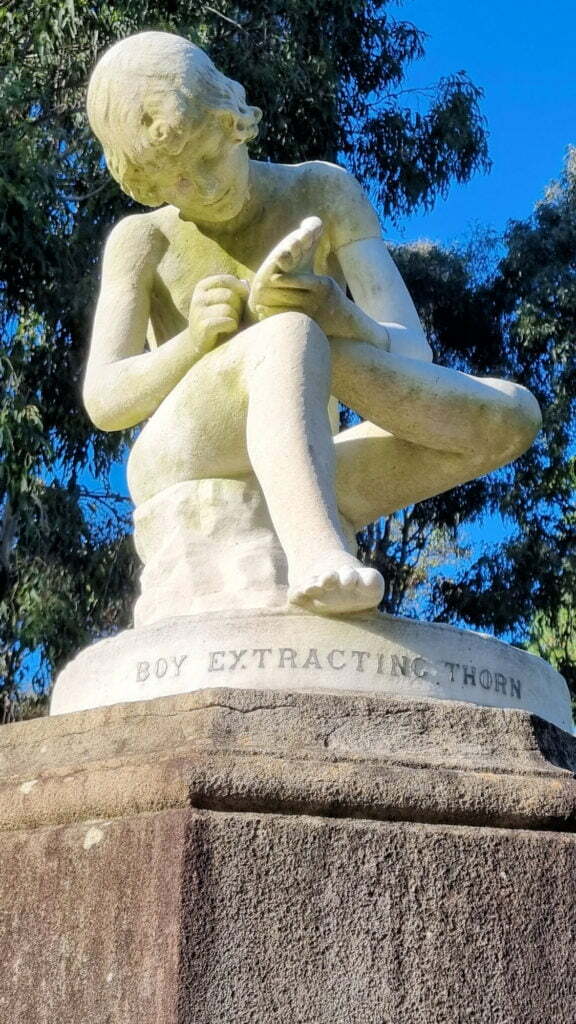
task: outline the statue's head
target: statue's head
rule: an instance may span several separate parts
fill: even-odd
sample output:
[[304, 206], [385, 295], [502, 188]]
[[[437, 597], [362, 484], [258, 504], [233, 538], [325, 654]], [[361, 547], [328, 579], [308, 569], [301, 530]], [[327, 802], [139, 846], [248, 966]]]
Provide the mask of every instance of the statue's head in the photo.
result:
[[179, 203], [180, 193], [187, 193], [191, 203], [215, 205], [214, 197], [241, 184], [238, 180], [240, 165], [238, 150], [245, 152], [245, 144], [257, 136], [261, 110], [247, 104], [243, 87], [221, 74], [201, 49], [183, 38], [164, 32], [145, 32], [124, 39], [112, 46], [97, 63], [89, 84], [87, 106], [90, 123], [103, 148], [109, 170], [125, 192], [144, 205], [156, 206], [165, 201]]

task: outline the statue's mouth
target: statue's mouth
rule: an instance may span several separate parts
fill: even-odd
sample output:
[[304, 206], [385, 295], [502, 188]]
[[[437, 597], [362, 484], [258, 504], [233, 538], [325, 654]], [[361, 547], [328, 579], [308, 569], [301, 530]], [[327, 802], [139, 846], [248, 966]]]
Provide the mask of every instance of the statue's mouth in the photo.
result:
[[212, 206], [216, 205], [226, 198], [232, 189], [232, 186], [229, 186], [221, 195], [214, 199], [208, 202], [203, 202], [202, 206]]

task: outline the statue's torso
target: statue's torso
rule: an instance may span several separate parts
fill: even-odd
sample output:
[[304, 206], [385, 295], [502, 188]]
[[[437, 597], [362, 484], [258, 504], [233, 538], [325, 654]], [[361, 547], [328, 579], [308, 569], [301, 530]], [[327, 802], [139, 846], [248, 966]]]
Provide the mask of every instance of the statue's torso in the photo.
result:
[[258, 163], [255, 186], [264, 204], [254, 217], [235, 231], [215, 228], [202, 230], [195, 224], [181, 220], [175, 207], [165, 207], [144, 216], [163, 237], [155, 272], [151, 298], [151, 343], [160, 344], [186, 327], [190, 303], [195, 286], [203, 279], [214, 275], [228, 274], [251, 281], [259, 267], [275, 244], [295, 228], [306, 216], [317, 215], [324, 220], [327, 228], [317, 251], [314, 267], [315, 273], [328, 274], [342, 281], [341, 273], [331, 248], [329, 220], [333, 214], [324, 175], [317, 169], [323, 165], [311, 164], [291, 166]]

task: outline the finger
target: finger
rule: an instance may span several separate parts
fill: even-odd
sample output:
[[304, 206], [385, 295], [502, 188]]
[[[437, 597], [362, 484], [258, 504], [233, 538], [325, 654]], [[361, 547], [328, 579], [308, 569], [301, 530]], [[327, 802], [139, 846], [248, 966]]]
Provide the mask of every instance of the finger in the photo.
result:
[[290, 307], [311, 305], [311, 292], [298, 289], [265, 288], [257, 297], [256, 306], [285, 307]]
[[202, 318], [205, 323], [209, 323], [216, 319], [224, 318], [225, 319], [233, 319], [238, 325], [239, 319], [239, 312], [229, 303], [226, 302], [206, 305]]
[[205, 305], [210, 306], [225, 304], [229, 305], [239, 313], [243, 304], [243, 296], [229, 288], [218, 288], [214, 287], [203, 293], [202, 298]]
[[249, 289], [249, 284], [246, 280], [237, 278], [233, 275], [225, 274], [213, 275], [202, 279], [196, 287], [199, 291], [206, 292], [214, 288], [227, 288], [240, 295], [247, 296]]
[[232, 318], [222, 317], [212, 319], [206, 327], [206, 333], [211, 340], [223, 334], [230, 334], [235, 332], [238, 328], [238, 324], [236, 320]]
[[318, 275], [312, 273], [306, 274], [286, 274], [276, 273], [271, 277], [268, 287], [272, 286], [276, 287], [300, 289], [311, 291], [325, 286], [325, 279]]

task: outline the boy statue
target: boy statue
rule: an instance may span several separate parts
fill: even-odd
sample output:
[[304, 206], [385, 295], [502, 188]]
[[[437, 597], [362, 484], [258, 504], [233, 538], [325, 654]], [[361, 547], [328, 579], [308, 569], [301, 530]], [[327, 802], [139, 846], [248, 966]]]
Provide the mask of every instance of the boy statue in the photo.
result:
[[[519, 385], [495, 379], [480, 379], [434, 364], [415, 307], [381, 237], [377, 216], [353, 177], [334, 165], [318, 161], [291, 166], [250, 160], [246, 146], [257, 134], [262, 111], [247, 104], [243, 87], [221, 75], [204, 52], [181, 37], [149, 31], [117, 42], [99, 61], [89, 85], [88, 110], [91, 126], [102, 144], [110, 172], [128, 195], [154, 210], [125, 217], [109, 235], [84, 390], [85, 404], [94, 424], [107, 431], [144, 424], [130, 454], [127, 479], [137, 512], [189, 482], [255, 480], [287, 563], [288, 603], [327, 615], [375, 609], [384, 593], [381, 574], [360, 564], [353, 553], [352, 532], [375, 519], [504, 465], [526, 450], [540, 427], [540, 412], [534, 397]], [[337, 434], [333, 415], [335, 398], [360, 413], [364, 422]]]

